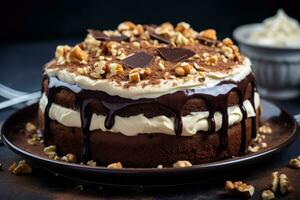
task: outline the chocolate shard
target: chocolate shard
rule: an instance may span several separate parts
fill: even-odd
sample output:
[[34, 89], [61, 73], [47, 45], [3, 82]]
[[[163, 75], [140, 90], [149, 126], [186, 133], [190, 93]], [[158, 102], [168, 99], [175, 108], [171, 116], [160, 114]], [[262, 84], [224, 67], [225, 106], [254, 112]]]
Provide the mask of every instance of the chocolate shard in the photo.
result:
[[136, 68], [138, 67], [143, 68], [150, 65], [153, 61], [154, 60], [154, 56], [146, 53], [144, 52], [137, 52], [139, 53], [135, 53], [135, 54], [128, 57], [123, 60], [123, 63], [127, 66], [131, 68]]
[[197, 35], [196, 38], [201, 44], [208, 46], [215, 46], [218, 42], [218, 40], [212, 40], [199, 35]]
[[121, 36], [112, 36], [110, 37], [110, 41], [118, 41], [116, 42], [125, 41], [129, 41], [129, 37], [128, 37], [124, 35], [119, 35]]
[[170, 44], [170, 38], [167, 37], [159, 34], [155, 33], [155, 30], [153, 28], [149, 28], [147, 29], [149, 34], [149, 35], [151, 39], [155, 39], [159, 41], [160, 42], [168, 44]]
[[101, 31], [90, 29], [88, 29], [88, 31], [94, 38], [98, 40], [109, 41], [118, 41], [116, 42], [125, 41], [129, 41], [129, 38], [127, 36], [123, 35], [118, 36], [118, 35], [113, 36], [109, 36], [104, 33]]
[[88, 29], [88, 31], [95, 39], [100, 40], [109, 40], [109, 36], [108, 36], [101, 31], [98, 30]]
[[172, 62], [178, 62], [183, 61], [195, 55], [195, 52], [189, 49], [185, 48], [177, 48], [164, 47], [160, 48], [157, 48], [156, 51], [166, 60]]

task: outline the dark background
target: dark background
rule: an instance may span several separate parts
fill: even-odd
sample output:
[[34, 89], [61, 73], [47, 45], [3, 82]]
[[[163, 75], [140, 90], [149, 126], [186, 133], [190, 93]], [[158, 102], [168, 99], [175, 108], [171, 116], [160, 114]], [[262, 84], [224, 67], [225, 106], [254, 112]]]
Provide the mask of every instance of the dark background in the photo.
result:
[[125, 20], [129, 20], [138, 23], [160, 23], [166, 21], [170, 21], [174, 23], [185, 21], [191, 24], [197, 30], [211, 27], [217, 29], [220, 36], [228, 36], [236, 26], [247, 23], [259, 22], [268, 17], [273, 16], [278, 8], [282, 8], [291, 16], [300, 20], [300, 2], [288, 0], [227, 0], [209, 0], [201, 1], [175, 0], [171, 1], [157, 0], [145, 0], [135, 1], [125, 0], [121, 1], [113, 0], [98, 1], [78, 0], [69, 1], [57, 0], [40, 1], [26, 0], [22, 1], [12, 0], [1, 1], [1, 7], [0, 18], [1, 20], [0, 43], [8, 43], [24, 41], [31, 41], [62, 38], [72, 38], [83, 37], [87, 28], [109, 29], [114, 28], [121, 22]]

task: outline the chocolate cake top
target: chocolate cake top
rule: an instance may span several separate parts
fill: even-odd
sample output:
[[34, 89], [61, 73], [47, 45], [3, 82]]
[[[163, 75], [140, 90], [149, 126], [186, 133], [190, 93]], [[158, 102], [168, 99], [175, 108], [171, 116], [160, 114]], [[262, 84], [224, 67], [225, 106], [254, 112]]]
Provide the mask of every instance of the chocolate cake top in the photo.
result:
[[[204, 77], [205, 73], [210, 72], [222, 72], [226, 73], [242, 62], [244, 58], [239, 53], [238, 47], [234, 45], [231, 39], [227, 38], [218, 41], [216, 30], [209, 29], [198, 32], [191, 28], [190, 25], [184, 22], [179, 23], [175, 26], [167, 22], [158, 26], [154, 25], [144, 25], [136, 24], [127, 21], [120, 24], [116, 31], [106, 30], [103, 31], [99, 30], [89, 29], [88, 34], [84, 41], [72, 47], [67, 45], [61, 45], [57, 47], [55, 54], [55, 59], [46, 65], [47, 69], [57, 68], [85, 76], [95, 80], [104, 79], [109, 79], [118, 82], [122, 82], [127, 81], [127, 87], [147, 79], [147, 84], [154, 84], [158, 83], [163, 79], [187, 79], [191, 76], [195, 76]], [[198, 81], [204, 81], [200, 77]]]

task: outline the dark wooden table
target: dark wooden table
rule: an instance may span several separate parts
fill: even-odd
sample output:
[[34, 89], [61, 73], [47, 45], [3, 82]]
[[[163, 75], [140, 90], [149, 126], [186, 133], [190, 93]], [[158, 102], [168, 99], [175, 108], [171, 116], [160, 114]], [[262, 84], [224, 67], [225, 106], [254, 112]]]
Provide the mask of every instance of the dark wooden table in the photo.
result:
[[[285, 150], [269, 159], [252, 166], [243, 167], [242, 169], [226, 174], [216, 181], [185, 186], [174, 188], [162, 188], [158, 190], [146, 190], [138, 188], [132, 189], [123, 189], [87, 184], [57, 176], [33, 164], [33, 173], [28, 176], [16, 176], [8, 172], [8, 167], [15, 161], [23, 159], [12, 152], [2, 145], [0, 145], [0, 163], [4, 165], [4, 170], [0, 172], [0, 199], [20, 199], [24, 200], [61, 199], [109, 199], [113, 198], [120, 199], [126, 199], [130, 198], [143, 199], [232, 199], [224, 194], [224, 181], [229, 180], [241, 180], [253, 184], [256, 189], [255, 196], [251, 199], [259, 199], [262, 190], [265, 186], [272, 172], [278, 170], [287, 174], [294, 186], [294, 191], [286, 196], [277, 199], [300, 199], [300, 170], [289, 169], [287, 166], [289, 159], [300, 155], [300, 137], [296, 141]], [[53, 56], [56, 45], [63, 43], [73, 44], [74, 40], [63, 40], [59, 41], [55, 41], [28, 43], [12, 45], [0, 45], [0, 82], [5, 84], [11, 87], [29, 92], [39, 90], [40, 85], [42, 65]], [[292, 114], [300, 113], [300, 99], [285, 101], [278, 101], [276, 102], [285, 108]], [[15, 107], [0, 112], [0, 124], [17, 108]], [[211, 178], [215, 178], [213, 173]], [[0, 98], [0, 101], [4, 100]]]

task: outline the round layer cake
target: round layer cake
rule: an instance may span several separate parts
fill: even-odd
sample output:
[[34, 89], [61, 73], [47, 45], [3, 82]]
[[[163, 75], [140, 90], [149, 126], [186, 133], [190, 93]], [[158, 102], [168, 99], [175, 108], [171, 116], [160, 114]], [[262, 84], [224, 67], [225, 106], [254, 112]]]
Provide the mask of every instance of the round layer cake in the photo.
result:
[[121, 162], [124, 167], [155, 167], [159, 165], [172, 166], [175, 162], [183, 160], [196, 164], [214, 161], [243, 154], [250, 144], [252, 138], [256, 138], [256, 128], [258, 124], [259, 96], [256, 91], [254, 77], [249, 59], [241, 55], [238, 49], [228, 37], [219, 41], [215, 30], [210, 29], [199, 32], [192, 29], [189, 24], [182, 22], [174, 26], [168, 22], [159, 26], [153, 25], [138, 25], [131, 22], [122, 22], [115, 31], [88, 30], [88, 34], [84, 41], [71, 47], [67, 45], [57, 47], [54, 59], [45, 65], [42, 87], [43, 96], [40, 100], [39, 123], [43, 133], [45, 146], [56, 145], [59, 155], [65, 155], [71, 153], [76, 155], [79, 161], [86, 162], [91, 160], [96, 161], [98, 165], [105, 166], [112, 163]]

